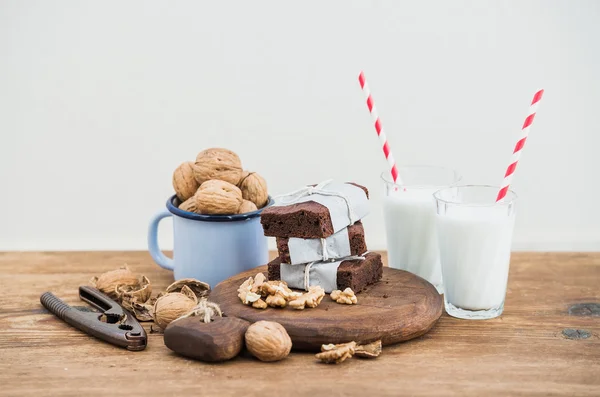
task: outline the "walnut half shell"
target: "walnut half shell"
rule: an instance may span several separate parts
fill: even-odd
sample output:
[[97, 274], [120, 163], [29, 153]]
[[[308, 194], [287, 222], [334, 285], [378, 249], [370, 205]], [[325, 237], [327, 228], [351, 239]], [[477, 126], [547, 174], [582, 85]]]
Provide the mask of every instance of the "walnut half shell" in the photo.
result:
[[166, 288], [165, 292], [168, 293], [177, 292], [181, 292], [182, 288], [186, 286], [195, 294], [198, 300], [202, 298], [207, 296], [210, 292], [210, 284], [206, 283], [193, 278], [185, 278], [176, 281], [171, 284]]

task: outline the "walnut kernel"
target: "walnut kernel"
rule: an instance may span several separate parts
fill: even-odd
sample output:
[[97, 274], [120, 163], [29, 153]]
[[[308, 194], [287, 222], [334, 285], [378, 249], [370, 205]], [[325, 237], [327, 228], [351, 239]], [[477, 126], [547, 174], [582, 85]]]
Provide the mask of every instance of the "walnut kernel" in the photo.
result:
[[336, 290], [332, 291], [330, 295], [331, 299], [341, 304], [349, 304], [347, 305], [357, 304], [357, 298], [352, 289], [348, 287], [344, 291]]

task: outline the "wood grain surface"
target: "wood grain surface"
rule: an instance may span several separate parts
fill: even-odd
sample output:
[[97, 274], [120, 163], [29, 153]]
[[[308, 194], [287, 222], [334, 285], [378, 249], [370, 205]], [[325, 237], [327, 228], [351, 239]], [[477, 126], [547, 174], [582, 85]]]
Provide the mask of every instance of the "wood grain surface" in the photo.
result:
[[210, 299], [219, 304], [224, 313], [253, 322], [263, 320], [279, 322], [284, 327], [292, 339], [294, 350], [319, 351], [322, 344], [351, 342], [368, 343], [381, 339], [384, 346], [419, 337], [431, 329], [441, 316], [443, 309], [443, 300], [431, 283], [409, 272], [384, 267], [383, 277], [379, 282], [368, 287], [357, 295], [358, 305], [342, 305], [335, 302], [326, 295], [318, 307], [298, 310], [287, 307], [283, 309], [277, 308], [257, 309], [242, 304], [237, 295], [238, 287], [249, 277], [254, 277], [259, 270], [266, 275], [268, 269], [264, 266], [233, 277], [218, 284], [211, 293]]
[[156, 266], [146, 252], [74, 252], [70, 253], [0, 253], [0, 396], [158, 395], [162, 396], [262, 396], [285, 393], [291, 396], [446, 396], [455, 395], [486, 396], [548, 396], [600, 396], [600, 253], [515, 253], [512, 258], [505, 310], [500, 318], [483, 321], [458, 320], [443, 314], [433, 329], [421, 337], [383, 349], [382, 356], [373, 360], [350, 359], [338, 366], [319, 364], [310, 353], [293, 353], [281, 363], [263, 363], [244, 355], [222, 364], [206, 364], [181, 357], [165, 348], [162, 335], [150, 332], [150, 323], [144, 325], [149, 334], [149, 346], [142, 352], [130, 352], [101, 342], [74, 329], [47, 312], [38, 301], [43, 291], [51, 291], [71, 305], [85, 306], [78, 298], [76, 290], [93, 276], [126, 263], [135, 271], [148, 275], [156, 291], [166, 287], [172, 280], [172, 274]]
[[235, 317], [214, 317], [211, 322], [204, 323], [197, 317], [188, 317], [171, 323], [164, 331], [164, 342], [167, 347], [178, 354], [208, 362], [216, 362], [228, 360], [237, 356], [245, 346], [245, 332], [252, 323]]

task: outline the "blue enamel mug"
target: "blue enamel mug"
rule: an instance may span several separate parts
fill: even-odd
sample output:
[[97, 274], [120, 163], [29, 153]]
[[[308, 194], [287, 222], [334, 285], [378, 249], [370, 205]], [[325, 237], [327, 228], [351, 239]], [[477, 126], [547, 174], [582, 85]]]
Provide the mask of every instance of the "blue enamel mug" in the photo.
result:
[[[178, 209], [179, 199], [174, 195], [167, 200], [166, 208], [155, 215], [150, 223], [148, 233], [148, 247], [150, 255], [159, 266], [173, 271], [175, 280], [186, 278], [194, 278], [208, 283], [212, 287], [224, 280], [241, 272], [268, 263], [267, 239], [264, 235], [260, 220], [260, 214], [264, 208], [273, 204], [273, 200], [270, 196], [267, 206], [253, 212], [234, 215], [209, 215], [192, 213]], [[160, 221], [169, 216], [173, 218], [173, 231], [174, 235], [173, 258], [165, 256], [158, 246], [157, 232]]]

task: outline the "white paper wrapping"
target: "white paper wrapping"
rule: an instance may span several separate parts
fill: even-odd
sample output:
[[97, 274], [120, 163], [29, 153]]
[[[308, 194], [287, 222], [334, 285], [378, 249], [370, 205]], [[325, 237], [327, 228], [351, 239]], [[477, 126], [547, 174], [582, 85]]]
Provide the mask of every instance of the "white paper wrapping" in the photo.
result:
[[295, 192], [277, 197], [274, 206], [282, 206], [310, 201], [319, 203], [327, 207], [329, 211], [334, 231], [336, 233], [366, 216], [369, 212], [369, 201], [363, 189], [348, 183], [342, 183], [330, 181], [324, 181], [313, 187], [306, 187]]
[[[343, 260], [332, 262], [316, 262], [305, 265], [300, 265], [280, 264], [280, 274], [281, 280], [286, 282], [290, 288], [294, 288], [306, 290], [311, 286], [320, 286], [324, 289], [326, 293], [329, 293], [337, 288], [337, 269]], [[305, 270], [308, 268], [308, 277], [305, 277]]]
[[342, 258], [351, 255], [351, 250], [349, 238], [348, 229], [345, 228], [327, 238], [323, 239], [314, 239], [288, 238], [288, 245], [290, 256], [290, 264], [294, 265], [299, 264], [305, 264], [309, 262], [319, 261]]

